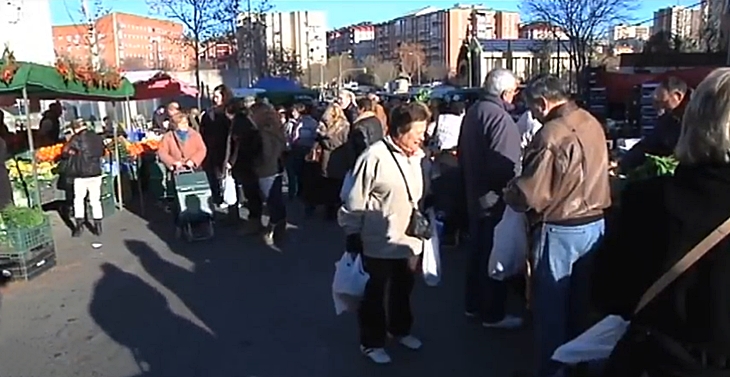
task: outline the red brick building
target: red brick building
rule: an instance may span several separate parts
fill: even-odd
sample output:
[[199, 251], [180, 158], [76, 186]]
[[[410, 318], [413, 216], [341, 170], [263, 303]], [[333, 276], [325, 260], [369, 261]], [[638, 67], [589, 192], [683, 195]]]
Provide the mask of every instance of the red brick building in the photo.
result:
[[[191, 66], [191, 48], [182, 42], [183, 32], [183, 25], [178, 23], [125, 13], [114, 12], [98, 19], [95, 26], [97, 37], [96, 47], [100, 60], [107, 65], [120, 67], [126, 70], [162, 69], [169, 70], [188, 70]], [[92, 55], [93, 38], [89, 27], [84, 24], [53, 26], [54, 46], [57, 56], [67, 56], [75, 59], [84, 60], [90, 59]]]

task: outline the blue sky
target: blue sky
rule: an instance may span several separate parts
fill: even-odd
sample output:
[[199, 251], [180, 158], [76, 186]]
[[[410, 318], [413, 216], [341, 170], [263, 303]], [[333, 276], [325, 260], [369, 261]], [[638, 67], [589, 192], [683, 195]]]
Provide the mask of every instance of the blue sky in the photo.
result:
[[[353, 1], [333, 0], [269, 0], [276, 11], [312, 10], [327, 11], [327, 17], [328, 29], [365, 21], [379, 22], [397, 17], [410, 11], [430, 5], [442, 8], [452, 7], [457, 0], [444, 1], [400, 0], [357, 0]], [[50, 0], [53, 21], [54, 25], [78, 22], [81, 18], [79, 10], [80, 0]], [[651, 18], [655, 9], [677, 4], [684, 5], [694, 4], [699, 1], [679, 0], [671, 1], [646, 0], [638, 2], [643, 6], [636, 16], [636, 21], [642, 21]], [[145, 0], [126, 0], [114, 1], [106, 0], [105, 4], [115, 11], [146, 15], [150, 12]], [[519, 1], [509, 0], [494, 0], [492, 1], [461, 1], [462, 4], [487, 4], [495, 9], [506, 10], [518, 10]]]

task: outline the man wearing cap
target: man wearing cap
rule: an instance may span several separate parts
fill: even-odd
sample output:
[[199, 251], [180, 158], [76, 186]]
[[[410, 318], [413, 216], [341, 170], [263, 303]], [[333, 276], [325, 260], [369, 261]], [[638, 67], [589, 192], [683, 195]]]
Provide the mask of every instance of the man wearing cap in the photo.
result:
[[73, 208], [75, 223], [72, 236], [77, 237], [81, 236], [85, 225], [86, 197], [88, 196], [93, 222], [92, 230], [94, 234], [101, 235], [102, 227], [103, 211], [101, 201], [101, 195], [102, 175], [101, 162], [105, 149], [102, 137], [94, 132], [87, 129], [85, 121], [81, 118], [72, 122], [72, 127], [74, 134], [64, 147], [62, 153], [62, 159], [66, 160], [65, 167], [63, 173], [67, 179], [73, 179]]

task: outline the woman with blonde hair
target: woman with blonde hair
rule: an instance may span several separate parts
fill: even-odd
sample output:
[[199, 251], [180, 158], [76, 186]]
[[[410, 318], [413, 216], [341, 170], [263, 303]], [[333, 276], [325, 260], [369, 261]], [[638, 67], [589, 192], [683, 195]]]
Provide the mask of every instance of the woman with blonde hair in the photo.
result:
[[331, 104], [325, 110], [322, 116], [318, 130], [317, 142], [306, 157], [308, 174], [304, 184], [304, 198], [307, 213], [311, 214], [318, 205], [326, 206], [328, 218], [335, 219], [340, 202], [339, 193], [348, 167], [346, 161], [346, 150], [345, 146], [350, 128], [350, 124], [341, 106], [337, 104]]
[[[605, 313], [620, 315], [632, 321], [629, 328], [609, 359], [605, 376], [730, 376], [730, 283], [730, 242], [724, 237], [728, 232], [723, 228], [718, 234], [718, 243], [709, 245], [706, 254], [684, 265], [678, 262], [697, 246], [702, 247], [702, 241], [730, 217], [730, 81], [730, 68], [721, 68], [714, 71], [702, 81], [692, 95], [682, 119], [681, 131], [674, 155], [679, 162], [673, 176], [657, 177], [631, 183], [623, 190], [615, 228], [608, 228], [603, 247], [596, 256], [593, 278], [594, 304]], [[667, 272], [677, 278], [647, 301], [639, 299]]]

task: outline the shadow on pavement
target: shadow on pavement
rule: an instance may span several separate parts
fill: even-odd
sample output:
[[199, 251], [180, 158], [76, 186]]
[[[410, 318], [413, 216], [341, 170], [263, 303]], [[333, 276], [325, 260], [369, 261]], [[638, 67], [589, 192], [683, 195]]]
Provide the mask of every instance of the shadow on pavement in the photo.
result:
[[111, 264], [106, 263], [101, 266], [103, 275], [94, 286], [92, 301], [89, 306], [89, 313], [98, 326], [111, 338], [118, 343], [128, 348], [141, 372], [138, 376], [183, 376], [206, 375], [210, 365], [215, 365], [217, 356], [211, 353], [215, 340], [213, 336], [186, 319], [172, 312], [165, 297], [155, 289], [133, 274], [126, 272]]

